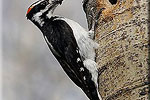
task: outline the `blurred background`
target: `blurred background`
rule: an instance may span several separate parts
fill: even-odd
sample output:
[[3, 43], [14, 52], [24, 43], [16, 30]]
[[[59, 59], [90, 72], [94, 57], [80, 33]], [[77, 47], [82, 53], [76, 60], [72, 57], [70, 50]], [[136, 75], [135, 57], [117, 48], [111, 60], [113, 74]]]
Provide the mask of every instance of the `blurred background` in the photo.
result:
[[[28, 8], [35, 0], [3, 0], [2, 3], [2, 39], [2, 57], [3, 57], [2, 61], [3, 65], [2, 68], [3, 88], [2, 90], [3, 100], [87, 100], [87, 98], [83, 92], [72, 82], [64, 72], [54, 57], [49, 50], [47, 46], [39, 29], [28, 20], [27, 20], [25, 16]], [[81, 24], [85, 28], [87, 28], [86, 20], [85, 15], [82, 8], [82, 0], [64, 0], [63, 4], [57, 8], [55, 14], [64, 16], [74, 20]]]

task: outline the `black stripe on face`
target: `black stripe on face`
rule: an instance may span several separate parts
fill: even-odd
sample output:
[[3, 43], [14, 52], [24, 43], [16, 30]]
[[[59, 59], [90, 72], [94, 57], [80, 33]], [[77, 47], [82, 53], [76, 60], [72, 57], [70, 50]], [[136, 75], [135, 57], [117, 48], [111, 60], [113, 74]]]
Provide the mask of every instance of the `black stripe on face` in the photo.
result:
[[27, 16], [28, 19], [31, 19], [34, 15], [35, 14], [41, 11], [42, 9], [43, 11], [48, 4], [49, 4], [48, 0], [40, 0], [32, 4], [29, 8], [29, 9], [32, 8], [30, 11], [31, 12], [28, 12], [26, 16]]

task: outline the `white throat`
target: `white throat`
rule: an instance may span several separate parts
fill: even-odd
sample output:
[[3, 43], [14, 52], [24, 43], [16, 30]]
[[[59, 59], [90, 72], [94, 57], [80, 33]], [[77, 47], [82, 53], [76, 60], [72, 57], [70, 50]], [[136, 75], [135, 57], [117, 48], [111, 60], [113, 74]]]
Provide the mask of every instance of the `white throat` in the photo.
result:
[[40, 16], [44, 13], [41, 12], [39, 12], [35, 14], [32, 18], [32, 20], [36, 21], [41, 27], [42, 27], [45, 22], [44, 21]]

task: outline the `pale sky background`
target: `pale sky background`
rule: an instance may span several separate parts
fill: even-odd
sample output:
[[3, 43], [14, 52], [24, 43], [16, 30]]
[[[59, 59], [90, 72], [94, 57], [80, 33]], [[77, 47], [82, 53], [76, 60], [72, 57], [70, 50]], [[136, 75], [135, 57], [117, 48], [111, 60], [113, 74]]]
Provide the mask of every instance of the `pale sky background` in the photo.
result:
[[0, 49], [1, 47], [0, 52], [0, 100], [2, 100], [2, 0], [0, 0]]
[[[3, 0], [2, 7], [3, 7], [2, 18], [2, 52], [3, 50], [2, 57], [2, 63], [3, 61], [2, 70], [3, 74], [2, 89], [3, 100], [87, 100], [87, 98], [83, 92], [72, 82], [64, 72], [54, 57], [49, 50], [47, 46], [39, 29], [28, 20], [27, 20], [25, 16], [28, 8], [35, 0]], [[61, 15], [79, 22], [82, 26], [87, 27], [85, 15], [82, 8], [82, 0], [64, 0], [63, 4], [59, 7], [55, 13], [58, 15]]]

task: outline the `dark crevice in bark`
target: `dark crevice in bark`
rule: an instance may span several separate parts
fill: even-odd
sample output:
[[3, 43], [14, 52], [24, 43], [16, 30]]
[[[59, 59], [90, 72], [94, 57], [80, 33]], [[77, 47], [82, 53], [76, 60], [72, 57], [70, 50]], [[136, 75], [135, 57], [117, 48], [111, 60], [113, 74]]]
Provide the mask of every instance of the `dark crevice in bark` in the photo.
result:
[[109, 2], [113, 5], [117, 3], [117, 0], [109, 0]]
[[107, 66], [102, 66], [102, 67], [98, 69], [98, 71], [99, 77], [107, 68]]

